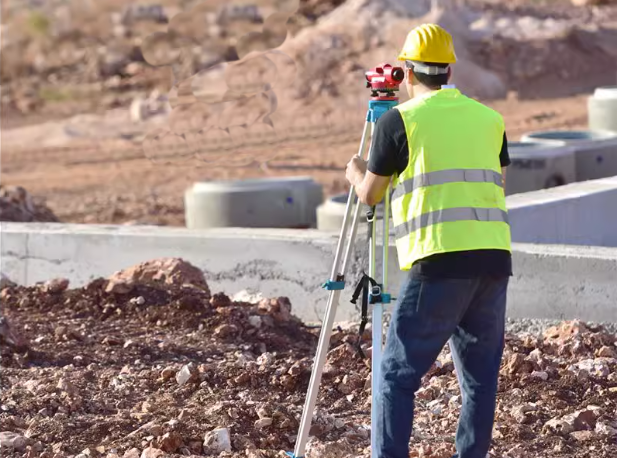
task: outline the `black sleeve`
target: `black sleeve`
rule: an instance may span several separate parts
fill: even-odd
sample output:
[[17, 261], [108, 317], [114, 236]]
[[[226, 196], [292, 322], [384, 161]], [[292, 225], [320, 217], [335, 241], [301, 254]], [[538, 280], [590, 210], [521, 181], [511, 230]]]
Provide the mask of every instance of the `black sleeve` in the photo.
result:
[[399, 111], [394, 109], [390, 109], [382, 115], [376, 122], [372, 140], [372, 147], [367, 167], [369, 171], [377, 175], [384, 176], [391, 176], [404, 170], [407, 164], [407, 138], [404, 123]]
[[503, 141], [500, 156], [500, 162], [502, 167], [506, 167], [510, 165], [511, 161], [509, 155], [507, 144], [507, 137], [505, 132], [504, 131]]

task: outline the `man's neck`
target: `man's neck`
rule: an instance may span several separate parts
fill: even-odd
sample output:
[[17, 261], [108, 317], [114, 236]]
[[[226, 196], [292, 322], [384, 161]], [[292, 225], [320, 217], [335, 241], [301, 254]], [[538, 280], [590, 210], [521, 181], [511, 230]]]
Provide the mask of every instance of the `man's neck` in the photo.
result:
[[421, 97], [431, 93], [433, 93], [439, 90], [440, 89], [432, 89], [422, 85], [415, 85], [413, 89], [414, 98], [417, 97]]

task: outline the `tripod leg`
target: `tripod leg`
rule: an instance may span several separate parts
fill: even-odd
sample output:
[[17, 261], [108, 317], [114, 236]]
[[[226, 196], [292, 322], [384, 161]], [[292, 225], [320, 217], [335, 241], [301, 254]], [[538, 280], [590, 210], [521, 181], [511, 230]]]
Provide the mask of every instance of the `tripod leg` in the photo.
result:
[[[377, 433], [375, 426], [377, 425], [378, 405], [378, 396], [380, 392], [381, 367], [383, 348], [383, 303], [376, 303], [372, 309], [372, 332], [371, 391], [372, 398], [371, 409], [371, 458], [377, 458], [377, 452], [374, 445], [376, 443]], [[389, 239], [389, 221], [390, 187], [389, 185], [384, 198], [383, 227], [382, 287], [382, 297], [387, 297], [388, 265]], [[374, 250], [375, 245], [373, 241], [372, 248]]]
[[[295, 448], [293, 455], [287, 454], [295, 458], [304, 457], [305, 450], [312, 421], [320, 383], [328, 349], [334, 320], [341, 293], [340, 284], [334, 289], [331, 288], [324, 320], [321, 331], [306, 398]], [[343, 261], [341, 271], [339, 267], [343, 250], [343, 245], [346, 239], [351, 210], [355, 196], [354, 188], [352, 187], [349, 194], [344, 218], [330, 279], [330, 286], [340, 281], [339, 279], [345, 275], [347, 262], [357, 229], [357, 223], [360, 205], [357, 205], [351, 229], [351, 235]], [[361, 158], [365, 147], [369, 123], [368, 120], [365, 124], [358, 154]]]

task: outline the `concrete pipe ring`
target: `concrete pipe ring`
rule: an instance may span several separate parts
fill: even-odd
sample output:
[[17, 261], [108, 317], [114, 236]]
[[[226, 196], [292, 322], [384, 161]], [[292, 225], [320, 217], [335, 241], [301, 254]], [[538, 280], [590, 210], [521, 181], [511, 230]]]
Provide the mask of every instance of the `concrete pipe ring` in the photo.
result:
[[555, 141], [554, 142], [508, 142], [508, 148], [511, 164], [506, 173], [506, 187], [505, 194], [508, 195], [529, 192], [574, 182], [576, 177], [575, 158], [575, 149], [564, 142]]
[[[347, 193], [335, 195], [329, 198], [321, 205], [317, 208], [317, 230], [330, 231], [338, 232], [342, 227], [349, 195]], [[376, 206], [376, 220], [383, 220], [383, 201]], [[366, 212], [370, 208], [363, 204], [360, 213], [360, 224], [366, 221]], [[358, 201], [355, 195], [354, 204], [351, 211], [350, 216], [352, 220], [356, 207]]]
[[314, 228], [316, 224], [316, 210], [323, 200], [323, 191], [322, 186], [309, 177], [285, 177], [281, 178], [256, 179], [237, 181], [198, 182], [185, 191], [185, 211], [186, 227], [193, 229], [232, 227], [273, 228]]
[[597, 88], [592, 96], [588, 97], [588, 124], [590, 129], [595, 130], [603, 130], [617, 133], [617, 86], [606, 86]]
[[609, 177], [617, 175], [617, 132], [612, 132], [605, 130], [556, 130], [554, 131], [542, 131], [530, 133], [523, 136], [521, 142], [549, 143], [564, 142], [575, 149], [576, 175], [576, 182]]

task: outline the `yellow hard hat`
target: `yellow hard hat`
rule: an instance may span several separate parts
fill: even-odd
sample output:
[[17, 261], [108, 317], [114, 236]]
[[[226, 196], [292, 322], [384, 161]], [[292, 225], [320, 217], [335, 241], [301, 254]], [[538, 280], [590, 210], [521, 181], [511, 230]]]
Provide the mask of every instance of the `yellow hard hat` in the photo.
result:
[[445, 29], [436, 24], [423, 24], [410, 31], [407, 37], [402, 50], [398, 56], [398, 60], [408, 60], [412, 61], [451, 64], [456, 62], [456, 57], [453, 44], [452, 37]]

